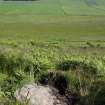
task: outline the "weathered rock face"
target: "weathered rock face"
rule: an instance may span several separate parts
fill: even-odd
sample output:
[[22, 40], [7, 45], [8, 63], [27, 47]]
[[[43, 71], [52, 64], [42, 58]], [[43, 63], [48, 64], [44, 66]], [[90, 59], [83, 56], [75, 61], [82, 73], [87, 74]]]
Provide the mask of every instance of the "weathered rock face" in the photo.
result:
[[55, 96], [58, 94], [57, 90], [53, 88], [53, 90], [51, 87], [47, 86], [43, 86], [35, 84], [31, 84], [33, 85], [26, 85], [20, 89], [19, 89], [15, 92], [15, 96], [18, 101], [22, 102], [27, 101], [29, 105], [67, 105], [67, 104], [63, 102], [59, 102], [61, 101]]

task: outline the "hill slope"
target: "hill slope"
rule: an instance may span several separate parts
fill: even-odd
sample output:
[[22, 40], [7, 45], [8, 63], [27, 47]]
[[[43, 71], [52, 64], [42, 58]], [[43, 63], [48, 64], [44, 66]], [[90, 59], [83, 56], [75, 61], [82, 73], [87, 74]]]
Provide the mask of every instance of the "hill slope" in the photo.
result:
[[39, 0], [34, 2], [30, 1], [24, 2], [26, 1], [16, 2], [18, 1], [13, 2], [11, 1], [7, 2], [1, 1], [0, 4], [0, 39], [11, 39], [15, 40], [19, 39], [26, 40], [33, 39], [39, 41], [39, 40], [44, 41], [64, 41], [68, 42], [72, 41], [97, 40], [105, 40], [105, 0]]
[[18, 14], [22, 13], [27, 14], [48, 15], [105, 15], [105, 0], [41, 0], [33, 2], [30, 1], [26, 2], [22, 1], [23, 2], [19, 2], [13, 1], [15, 2], [9, 2], [1, 1], [0, 4], [0, 13], [5, 14]]

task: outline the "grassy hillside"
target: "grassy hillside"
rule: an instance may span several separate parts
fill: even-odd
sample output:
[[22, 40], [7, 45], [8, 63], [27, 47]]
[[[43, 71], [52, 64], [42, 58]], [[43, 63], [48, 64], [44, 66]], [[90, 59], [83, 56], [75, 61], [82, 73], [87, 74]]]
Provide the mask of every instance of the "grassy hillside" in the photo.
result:
[[24, 2], [25, 1], [21, 2], [5, 2], [5, 1], [0, 3], [0, 13], [3, 14], [27, 14], [44, 15], [105, 15], [105, 9], [104, 4], [105, 6], [105, 1], [103, 0], [37, 0], [39, 1], [31, 2], [32, 1]]
[[104, 4], [105, 6], [105, 1], [103, 0], [55, 0], [38, 0], [40, 1], [30, 2], [31, 1], [26, 2], [22, 1], [23, 2], [7, 2], [1, 1], [0, 4], [0, 39], [15, 39], [15, 40], [19, 39], [19, 40], [24, 38], [24, 40], [30, 39], [47, 41], [62, 41], [75, 41], [94, 40], [105, 40], [105, 10]]
[[5, 39], [26, 40], [33, 39], [31, 40], [48, 41], [75, 41], [100, 40], [105, 40], [105, 18], [103, 17], [81, 16], [68, 16], [64, 17], [56, 16], [46, 16], [40, 15], [42, 16], [30, 15], [1, 15], [0, 18], [0, 39]]
[[[0, 1], [0, 103], [4, 105], [21, 105], [16, 102], [14, 95], [15, 90], [25, 84], [32, 82], [39, 81], [42, 76], [45, 80], [46, 75], [48, 75], [50, 70], [56, 72], [63, 74], [65, 79], [68, 81], [68, 89], [73, 92], [79, 95], [79, 101], [78, 105], [105, 105], [105, 99], [104, 95], [105, 91], [105, 35], [105, 0], [38, 0], [34, 2], [30, 1], [27, 2], [23, 1], [19, 2], [7, 1], [9, 2]], [[56, 82], [59, 83], [59, 81]]]

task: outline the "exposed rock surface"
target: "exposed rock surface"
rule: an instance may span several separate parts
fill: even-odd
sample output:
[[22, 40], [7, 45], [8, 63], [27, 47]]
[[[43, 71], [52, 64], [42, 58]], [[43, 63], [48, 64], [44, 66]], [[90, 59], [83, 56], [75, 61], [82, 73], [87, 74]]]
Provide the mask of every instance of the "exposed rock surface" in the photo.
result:
[[22, 102], [26, 101], [24, 102], [28, 102], [29, 105], [69, 105], [65, 102], [67, 102], [65, 98], [59, 95], [58, 91], [54, 88], [48, 86], [44, 86], [35, 84], [29, 84], [31, 85], [26, 85], [20, 89], [19, 89], [15, 92], [15, 96], [18, 101]]

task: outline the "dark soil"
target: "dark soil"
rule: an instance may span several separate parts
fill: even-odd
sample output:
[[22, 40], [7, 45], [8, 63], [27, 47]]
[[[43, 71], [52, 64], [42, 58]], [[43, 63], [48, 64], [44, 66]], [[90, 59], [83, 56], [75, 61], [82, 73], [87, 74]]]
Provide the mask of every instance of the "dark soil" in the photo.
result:
[[47, 75], [41, 76], [43, 77], [39, 80], [40, 84], [44, 85], [48, 85], [57, 89], [58, 91], [57, 93], [54, 89], [53, 92], [53, 93], [57, 98], [57, 100], [54, 105], [78, 105], [76, 104], [79, 100], [79, 95], [77, 93], [73, 93], [68, 87], [68, 82], [63, 74], [64, 73], [55, 72], [57, 73], [53, 72], [48, 73]]

